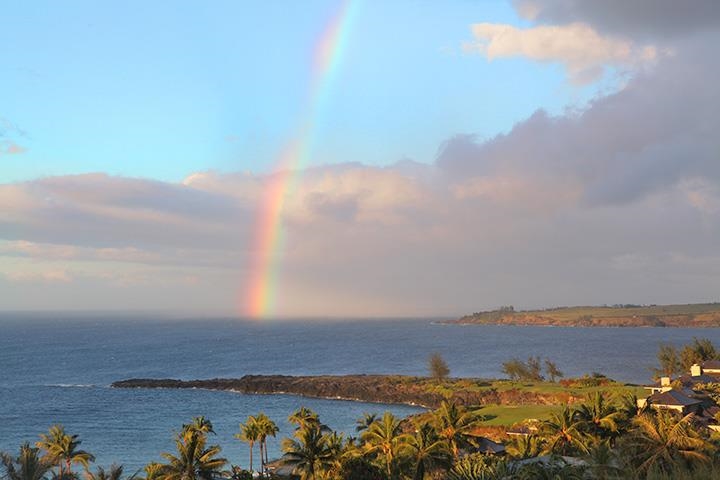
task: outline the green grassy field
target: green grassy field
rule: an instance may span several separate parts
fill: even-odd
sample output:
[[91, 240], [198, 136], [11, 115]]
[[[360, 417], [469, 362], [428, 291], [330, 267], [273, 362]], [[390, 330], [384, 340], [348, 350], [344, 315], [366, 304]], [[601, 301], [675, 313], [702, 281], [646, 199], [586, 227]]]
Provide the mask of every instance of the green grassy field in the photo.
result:
[[573, 403], [584, 400], [590, 394], [601, 392], [610, 402], [614, 401], [627, 394], [631, 394], [641, 398], [647, 396], [648, 392], [641, 386], [624, 384], [607, 379], [602, 380], [603, 385], [589, 386], [566, 386], [556, 382], [525, 382], [505, 380], [449, 379], [441, 383], [428, 380], [424, 387], [427, 391], [442, 393], [450, 397], [453, 391], [478, 392], [489, 391], [522, 393], [526, 392], [547, 395], [546, 400], [552, 400], [552, 403], [484, 405], [479, 411], [489, 419], [482, 424], [489, 426], [504, 426], [508, 427], [528, 419], [546, 420], [552, 413], [561, 411], [565, 403]]
[[639, 306], [635, 305], [613, 306], [581, 306], [552, 308], [540, 310], [515, 310], [510, 307], [505, 307], [498, 310], [472, 313], [449, 323], [504, 324], [534, 325], [577, 326], [687, 326], [720, 327], [720, 303], [706, 303], [706, 304], [660, 305]]
[[645, 306], [635, 307], [612, 307], [590, 306], [565, 307], [554, 309], [526, 311], [519, 312], [517, 313], [544, 314], [550, 314], [555, 318], [566, 320], [570, 320], [584, 316], [591, 316], [596, 318], [626, 316], [671, 315], [696, 315], [710, 313], [720, 312], [720, 303], [711, 303], [709, 304], [662, 305]]
[[493, 405], [483, 407], [478, 411], [489, 419], [483, 422], [483, 425], [492, 426], [510, 426], [530, 419], [542, 420], [546, 419], [553, 413], [560, 412], [564, 407], [560, 405], [523, 405], [519, 406], [501, 405]]

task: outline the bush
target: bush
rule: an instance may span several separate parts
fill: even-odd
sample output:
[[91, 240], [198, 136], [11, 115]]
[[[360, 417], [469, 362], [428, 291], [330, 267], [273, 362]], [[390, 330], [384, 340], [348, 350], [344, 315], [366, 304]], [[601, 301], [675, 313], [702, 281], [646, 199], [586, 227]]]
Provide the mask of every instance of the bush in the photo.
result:
[[429, 369], [431, 377], [440, 380], [447, 378], [450, 372], [448, 365], [439, 353], [433, 353], [429, 359]]

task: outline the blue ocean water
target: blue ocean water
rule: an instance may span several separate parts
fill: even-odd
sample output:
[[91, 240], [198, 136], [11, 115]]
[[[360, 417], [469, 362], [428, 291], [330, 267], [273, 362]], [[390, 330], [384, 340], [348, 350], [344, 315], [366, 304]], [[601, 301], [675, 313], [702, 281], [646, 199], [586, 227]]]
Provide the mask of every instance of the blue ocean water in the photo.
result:
[[[63, 423], [70, 432], [80, 434], [84, 447], [95, 454], [99, 465], [121, 462], [131, 472], [173, 448], [173, 433], [194, 416], [203, 415], [213, 420], [224, 455], [233, 463], [247, 466], [248, 448], [233, 438], [239, 422], [261, 410], [280, 424], [280, 438], [293, 432], [285, 418], [302, 404], [317, 411], [325, 424], [352, 435], [355, 420], [365, 412], [391, 411], [402, 417], [420, 410], [414, 407], [302, 398], [288, 395], [248, 395], [198, 390], [125, 390], [108, 388], [112, 381], [135, 377], [194, 379], [198, 378], [237, 377], [247, 374], [330, 374], [375, 373], [425, 375], [428, 353], [439, 351], [448, 362], [453, 376], [499, 377], [501, 363], [514, 356], [538, 355], [554, 360], [568, 376], [598, 371], [620, 380], [639, 383], [648, 381], [659, 342], [681, 345], [696, 337], [707, 337], [720, 345], [720, 329], [582, 328], [438, 325], [429, 320], [376, 320], [251, 322], [231, 319], [168, 319], [150, 316], [17, 314], [0, 314], [0, 450], [15, 452], [22, 441], [33, 441], [53, 423]], [[279, 456], [279, 439], [269, 443], [271, 456]]]

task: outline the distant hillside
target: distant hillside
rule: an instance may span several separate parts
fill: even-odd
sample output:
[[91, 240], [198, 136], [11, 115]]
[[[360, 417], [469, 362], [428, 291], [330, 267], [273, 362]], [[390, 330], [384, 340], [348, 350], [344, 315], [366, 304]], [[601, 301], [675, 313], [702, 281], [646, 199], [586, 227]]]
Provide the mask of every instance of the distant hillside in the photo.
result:
[[652, 305], [648, 306], [632, 305], [563, 307], [541, 310], [516, 311], [511, 307], [503, 307], [496, 310], [474, 313], [455, 320], [450, 320], [443, 323], [456, 324], [521, 325], [553, 326], [608, 327], [720, 327], [720, 303], [673, 305]]

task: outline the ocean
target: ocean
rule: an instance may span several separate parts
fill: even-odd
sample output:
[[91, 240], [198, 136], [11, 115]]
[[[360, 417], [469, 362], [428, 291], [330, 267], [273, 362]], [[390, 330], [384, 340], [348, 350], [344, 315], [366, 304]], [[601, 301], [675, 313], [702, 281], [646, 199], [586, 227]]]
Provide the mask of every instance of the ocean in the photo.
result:
[[626, 328], [582, 328], [440, 325], [430, 320], [339, 320], [254, 322], [231, 319], [169, 319], [156, 316], [105, 314], [92, 315], [0, 313], [0, 450], [15, 453], [23, 441], [33, 442], [54, 423], [62, 423], [70, 433], [79, 433], [83, 448], [95, 454], [99, 466], [122, 463], [130, 474], [150, 461], [159, 461], [161, 452], [174, 451], [173, 434], [194, 417], [202, 414], [213, 422], [217, 435], [211, 440], [223, 446], [223, 455], [233, 463], [247, 468], [248, 447], [232, 437], [247, 416], [263, 411], [280, 425], [278, 439], [269, 441], [270, 457], [280, 456], [280, 439], [293, 433], [286, 416], [302, 405], [315, 410], [329, 427], [354, 436], [355, 420], [364, 414], [389, 410], [402, 417], [422, 410], [415, 407], [305, 398], [289, 395], [255, 395], [197, 390], [126, 390], [109, 388], [110, 382], [133, 377], [195, 379], [241, 376], [247, 374], [393, 374], [426, 375], [428, 354], [438, 352], [447, 360], [452, 376], [499, 377], [502, 362], [514, 357], [541, 356], [555, 362], [569, 377], [597, 371], [624, 382], [648, 383], [659, 343], [685, 344], [695, 337], [707, 337], [720, 346], [720, 329]]

